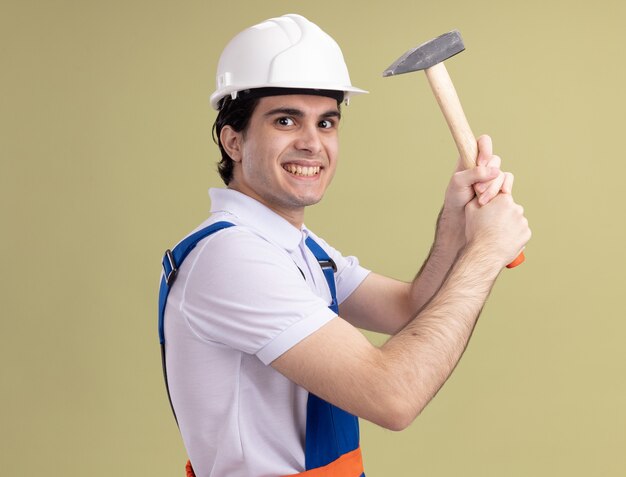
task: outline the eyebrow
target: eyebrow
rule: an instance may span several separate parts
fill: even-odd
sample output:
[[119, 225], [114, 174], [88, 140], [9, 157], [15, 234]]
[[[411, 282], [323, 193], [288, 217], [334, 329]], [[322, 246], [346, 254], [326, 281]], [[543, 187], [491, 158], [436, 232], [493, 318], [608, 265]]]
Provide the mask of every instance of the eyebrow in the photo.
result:
[[[271, 110], [265, 113], [264, 116], [268, 117], [281, 114], [300, 118], [304, 116], [304, 111], [294, 108], [283, 107], [279, 107]], [[340, 111], [336, 110], [330, 110], [323, 113], [319, 116], [322, 118], [334, 118], [341, 119], [341, 115]]]

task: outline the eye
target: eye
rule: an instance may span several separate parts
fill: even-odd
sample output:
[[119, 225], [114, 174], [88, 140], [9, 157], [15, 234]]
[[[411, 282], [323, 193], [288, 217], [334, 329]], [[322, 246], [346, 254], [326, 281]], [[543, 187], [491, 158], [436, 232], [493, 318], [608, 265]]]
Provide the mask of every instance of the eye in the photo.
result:
[[293, 126], [295, 123], [293, 119], [289, 117], [281, 117], [276, 120], [276, 123], [281, 126], [286, 127]]
[[334, 127], [335, 123], [334, 121], [327, 119], [321, 120], [318, 124], [319, 127], [325, 129], [329, 129]]

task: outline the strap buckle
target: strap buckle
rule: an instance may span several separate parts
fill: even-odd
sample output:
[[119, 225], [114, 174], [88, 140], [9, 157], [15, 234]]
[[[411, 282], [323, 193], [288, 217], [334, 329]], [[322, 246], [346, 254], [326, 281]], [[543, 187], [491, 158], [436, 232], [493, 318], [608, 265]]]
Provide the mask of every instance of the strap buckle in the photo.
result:
[[335, 261], [330, 258], [326, 259], [328, 260], [318, 260], [320, 267], [325, 268], [332, 268], [334, 273], [338, 272], [337, 271], [337, 267]]
[[[162, 264], [164, 273], [165, 281], [168, 286], [171, 286], [175, 279], [178, 271], [178, 269], [176, 266], [173, 255], [170, 249], [166, 249]], [[167, 266], [165, 265], [169, 265], [169, 272]]]

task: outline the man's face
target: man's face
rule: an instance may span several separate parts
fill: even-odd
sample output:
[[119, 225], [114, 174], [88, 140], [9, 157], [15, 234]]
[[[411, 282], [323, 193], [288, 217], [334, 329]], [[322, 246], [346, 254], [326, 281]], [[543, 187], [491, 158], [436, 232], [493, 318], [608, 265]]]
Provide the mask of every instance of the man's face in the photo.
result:
[[320, 201], [335, 172], [338, 152], [338, 129], [340, 114], [335, 100], [327, 97], [308, 95], [287, 95], [260, 98], [245, 133], [237, 133], [238, 147], [237, 153], [231, 156], [236, 162], [233, 179], [229, 186], [259, 201], [298, 227], [303, 221], [304, 207]]

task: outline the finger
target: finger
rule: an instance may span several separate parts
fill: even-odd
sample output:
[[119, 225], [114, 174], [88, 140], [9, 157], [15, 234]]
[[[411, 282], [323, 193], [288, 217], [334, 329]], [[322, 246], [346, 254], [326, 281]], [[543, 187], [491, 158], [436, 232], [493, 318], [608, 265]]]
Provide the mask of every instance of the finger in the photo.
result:
[[501, 167], [501, 163], [502, 161], [500, 156], [496, 155], [492, 155], [492, 156], [485, 166], [490, 167], [502, 168]]
[[497, 178], [488, 183], [488, 187], [480, 194], [479, 201], [479, 205], [484, 205], [488, 203], [492, 199], [497, 196], [501, 189], [505, 180], [505, 173], [500, 173]]
[[508, 194], [512, 194], [513, 185], [514, 181], [514, 176], [512, 173], [506, 172], [505, 174], [505, 178], [503, 184], [501, 188], [502, 192]]
[[464, 170], [455, 174], [453, 180], [455, 184], [460, 187], [470, 187], [484, 183], [488, 183], [492, 180], [498, 177], [501, 172], [498, 168], [476, 167], [476, 168]]
[[482, 183], [478, 183], [474, 184], [474, 188], [477, 194], [480, 195], [482, 194], [486, 191], [489, 186], [490, 182], [480, 182]]
[[483, 183], [475, 185], [475, 190], [479, 197], [479, 201], [481, 205], [484, 205], [491, 200], [501, 192], [507, 194], [512, 194], [514, 178], [513, 174], [508, 172], [504, 172], [495, 179], [488, 183]]
[[491, 158], [493, 154], [493, 147], [491, 138], [487, 135], [482, 135], [477, 139], [478, 149], [477, 165], [482, 166], [486, 165]]
[[[499, 156], [493, 155], [486, 167], [490, 167], [495, 168], [499, 170], [501, 163], [501, 159]], [[484, 182], [475, 185], [475, 189], [478, 194], [484, 193], [490, 186], [490, 182]]]

